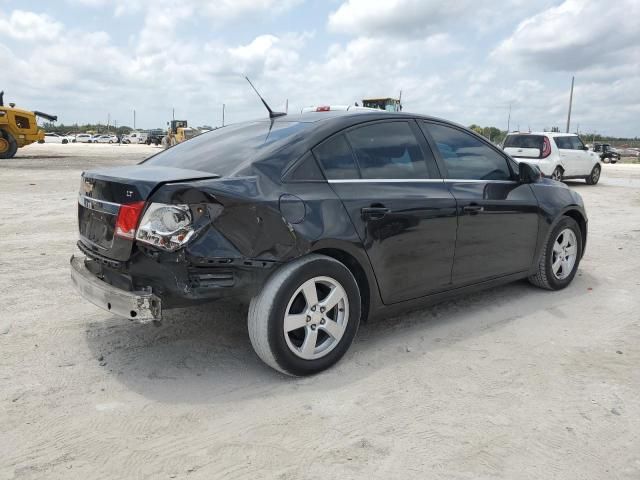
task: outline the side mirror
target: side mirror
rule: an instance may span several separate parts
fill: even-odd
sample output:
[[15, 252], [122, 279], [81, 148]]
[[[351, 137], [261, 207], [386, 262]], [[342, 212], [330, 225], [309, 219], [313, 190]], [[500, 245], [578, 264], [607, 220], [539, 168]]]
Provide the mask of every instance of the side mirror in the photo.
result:
[[519, 164], [519, 181], [524, 184], [525, 183], [535, 183], [541, 178], [542, 174], [539, 168], [528, 163], [523, 162]]

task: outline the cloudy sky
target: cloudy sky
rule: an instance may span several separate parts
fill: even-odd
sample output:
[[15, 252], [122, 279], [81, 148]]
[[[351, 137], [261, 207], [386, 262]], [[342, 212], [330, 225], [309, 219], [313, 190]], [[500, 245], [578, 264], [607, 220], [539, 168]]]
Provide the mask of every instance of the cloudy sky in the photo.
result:
[[466, 124], [494, 125], [506, 129], [510, 103], [512, 128], [531, 129], [565, 125], [571, 75], [576, 76], [572, 130], [596, 131], [612, 135], [640, 136], [640, 0], [566, 0], [503, 0], [500, 6], [494, 1], [476, 0], [213, 0], [168, 1], [164, 0], [62, 0], [56, 1], [0, 0], [0, 89], [6, 90], [5, 101], [58, 115], [63, 123], [107, 121], [108, 115], [119, 124], [131, 124], [135, 108], [138, 128], [163, 127], [175, 107], [176, 117], [188, 119], [192, 125], [220, 125], [222, 106], [225, 102], [227, 123], [264, 116], [265, 112], [241, 75], [247, 74], [274, 108], [283, 108], [288, 98], [290, 112], [307, 105], [352, 103], [371, 96], [395, 96], [402, 90], [404, 110], [438, 116]]

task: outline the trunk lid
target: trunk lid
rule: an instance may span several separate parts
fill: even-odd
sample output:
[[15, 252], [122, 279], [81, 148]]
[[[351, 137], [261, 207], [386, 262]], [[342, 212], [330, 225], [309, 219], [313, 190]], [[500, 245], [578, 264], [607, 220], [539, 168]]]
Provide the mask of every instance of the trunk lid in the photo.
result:
[[138, 165], [90, 171], [82, 173], [78, 202], [78, 220], [80, 239], [84, 247], [97, 255], [120, 261], [127, 260], [131, 254], [133, 241], [115, 235], [116, 221], [121, 205], [146, 201], [157, 188], [166, 183], [216, 178], [220, 176], [208, 172], [142, 164]]

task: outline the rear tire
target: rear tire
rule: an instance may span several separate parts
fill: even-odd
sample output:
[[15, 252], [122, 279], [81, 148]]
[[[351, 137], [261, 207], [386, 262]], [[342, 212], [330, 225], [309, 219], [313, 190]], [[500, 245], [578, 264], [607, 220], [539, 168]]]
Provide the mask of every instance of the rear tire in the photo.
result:
[[586, 177], [585, 178], [587, 185], [594, 185], [598, 183], [601, 173], [601, 168], [599, 164], [595, 164], [590, 174]]
[[14, 138], [12, 134], [6, 131], [0, 129], [0, 159], [9, 159], [14, 157], [17, 151], [18, 147], [16, 139]]
[[294, 376], [315, 374], [332, 366], [345, 354], [351, 344], [359, 326], [361, 311], [360, 294], [357, 282], [348, 268], [337, 260], [322, 255], [312, 254], [284, 265], [269, 278], [258, 295], [251, 300], [248, 316], [249, 337], [256, 353], [267, 365], [283, 373]]
[[563, 174], [563, 170], [561, 167], [557, 166], [554, 170], [551, 176], [552, 179], [557, 181], [562, 182]]
[[[564, 215], [550, 233], [539, 260], [536, 273], [528, 278], [534, 286], [550, 290], [561, 290], [570, 284], [576, 274], [582, 254], [582, 238], [580, 228], [574, 219]], [[575, 258], [567, 258], [566, 264], [563, 257], [570, 257], [572, 254]], [[561, 244], [567, 240], [566, 247]]]

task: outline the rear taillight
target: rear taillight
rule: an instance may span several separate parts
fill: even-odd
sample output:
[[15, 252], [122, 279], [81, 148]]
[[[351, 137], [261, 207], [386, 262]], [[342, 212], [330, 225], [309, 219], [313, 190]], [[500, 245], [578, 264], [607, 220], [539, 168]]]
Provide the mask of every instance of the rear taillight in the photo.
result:
[[316, 108], [316, 112], [325, 112], [330, 111], [330, 106], [320, 106]]
[[548, 137], [543, 137], [543, 147], [542, 149], [540, 158], [544, 158], [548, 157], [551, 153], [551, 146], [550, 141]]
[[154, 246], [169, 251], [174, 251], [185, 245], [192, 237], [195, 233], [192, 214], [188, 205], [173, 205], [157, 203], [151, 203], [145, 212], [137, 230], [136, 237], [136, 241]]
[[134, 240], [135, 236], [136, 230], [140, 217], [145, 205], [145, 201], [140, 201], [121, 205], [117, 217], [115, 229], [115, 235], [122, 238]]

